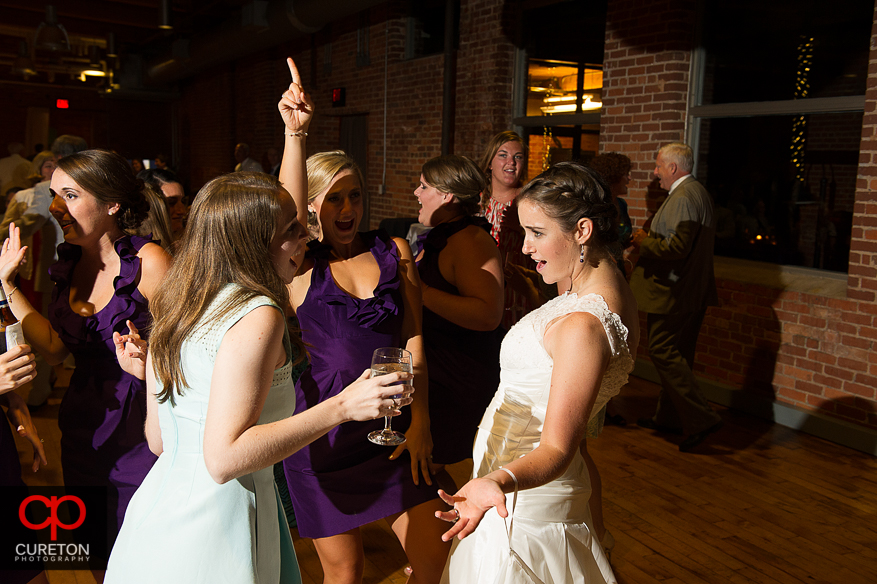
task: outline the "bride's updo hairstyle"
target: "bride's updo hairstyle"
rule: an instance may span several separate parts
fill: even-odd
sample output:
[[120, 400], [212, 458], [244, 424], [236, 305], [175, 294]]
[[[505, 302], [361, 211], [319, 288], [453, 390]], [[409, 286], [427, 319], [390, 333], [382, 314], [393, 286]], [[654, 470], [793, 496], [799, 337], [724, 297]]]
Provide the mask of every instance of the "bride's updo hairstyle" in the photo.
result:
[[580, 218], [588, 218], [593, 222], [594, 230], [589, 245], [614, 253], [612, 247], [618, 244], [617, 208], [612, 200], [609, 186], [595, 171], [580, 164], [572, 162], [561, 162], [548, 169], [524, 186], [518, 198], [519, 204], [525, 201], [538, 206], [546, 215], [559, 223], [562, 229], [568, 233], [573, 233]]
[[146, 197], [144, 182], [134, 176], [131, 166], [122, 156], [107, 150], [94, 149], [79, 152], [59, 159], [56, 167], [69, 176], [81, 188], [95, 197], [101, 204], [119, 204], [119, 211], [114, 215], [117, 225], [122, 231], [130, 233], [136, 231], [147, 217], [149, 210], [149, 203]]

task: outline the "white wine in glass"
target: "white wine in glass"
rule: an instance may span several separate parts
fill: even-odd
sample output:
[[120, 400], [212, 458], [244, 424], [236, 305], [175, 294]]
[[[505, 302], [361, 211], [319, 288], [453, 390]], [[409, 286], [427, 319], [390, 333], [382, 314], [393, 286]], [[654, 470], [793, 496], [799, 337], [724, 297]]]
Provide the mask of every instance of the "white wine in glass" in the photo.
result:
[[[408, 350], [392, 347], [376, 349], [373, 355], [371, 370], [372, 377], [398, 372], [413, 373], [412, 355]], [[391, 416], [385, 416], [385, 425], [383, 430], [379, 430], [369, 433], [368, 438], [372, 443], [388, 446], [394, 446], [404, 443], [406, 439], [403, 433], [391, 429]], [[400, 382], [401, 386], [407, 382]], [[402, 396], [397, 394], [396, 399]]]

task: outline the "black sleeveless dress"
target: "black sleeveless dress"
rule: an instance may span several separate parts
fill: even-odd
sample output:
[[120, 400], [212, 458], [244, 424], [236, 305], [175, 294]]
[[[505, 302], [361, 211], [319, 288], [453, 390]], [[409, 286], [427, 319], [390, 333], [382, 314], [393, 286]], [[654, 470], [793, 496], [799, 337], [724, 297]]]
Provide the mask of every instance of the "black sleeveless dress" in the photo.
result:
[[[429, 410], [434, 448], [432, 454], [434, 463], [449, 464], [472, 457], [472, 446], [478, 425], [498, 386], [499, 380], [499, 350], [504, 331], [501, 325], [492, 331], [476, 331], [465, 328], [451, 322], [424, 307], [423, 312], [423, 332], [429, 379]], [[439, 256], [450, 237], [472, 224], [490, 232], [490, 224], [482, 217], [465, 217], [459, 220], [440, 224], [420, 237], [417, 254], [424, 250], [423, 256], [417, 263], [420, 278], [426, 285], [459, 296], [458, 289], [446, 281], [439, 270]]]

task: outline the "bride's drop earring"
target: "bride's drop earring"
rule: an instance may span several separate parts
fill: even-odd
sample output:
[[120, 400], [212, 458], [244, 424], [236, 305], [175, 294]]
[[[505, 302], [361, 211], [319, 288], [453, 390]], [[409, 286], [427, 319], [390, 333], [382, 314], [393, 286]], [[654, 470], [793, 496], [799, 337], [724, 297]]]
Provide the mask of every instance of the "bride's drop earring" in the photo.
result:
[[584, 244], [581, 244], [580, 260], [580, 263], [584, 263], [585, 249], [585, 248]]

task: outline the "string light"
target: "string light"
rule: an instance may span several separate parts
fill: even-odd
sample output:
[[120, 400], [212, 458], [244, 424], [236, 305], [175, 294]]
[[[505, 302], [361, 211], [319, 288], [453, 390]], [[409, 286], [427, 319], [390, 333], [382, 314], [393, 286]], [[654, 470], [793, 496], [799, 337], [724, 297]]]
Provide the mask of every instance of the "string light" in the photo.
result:
[[[802, 37], [802, 41], [798, 47], [796, 81], [794, 99], [808, 98], [810, 88], [808, 78], [813, 61], [813, 37]], [[806, 143], [806, 133], [807, 119], [805, 115], [796, 117], [793, 123], [791, 149], [791, 160], [794, 167], [797, 181], [804, 182], [805, 177], [804, 168], [804, 151]]]
[[551, 144], [553, 141], [553, 133], [550, 127], [544, 125], [543, 138], [542, 167], [542, 171], [548, 170], [551, 160], [550, 149], [551, 151]]

